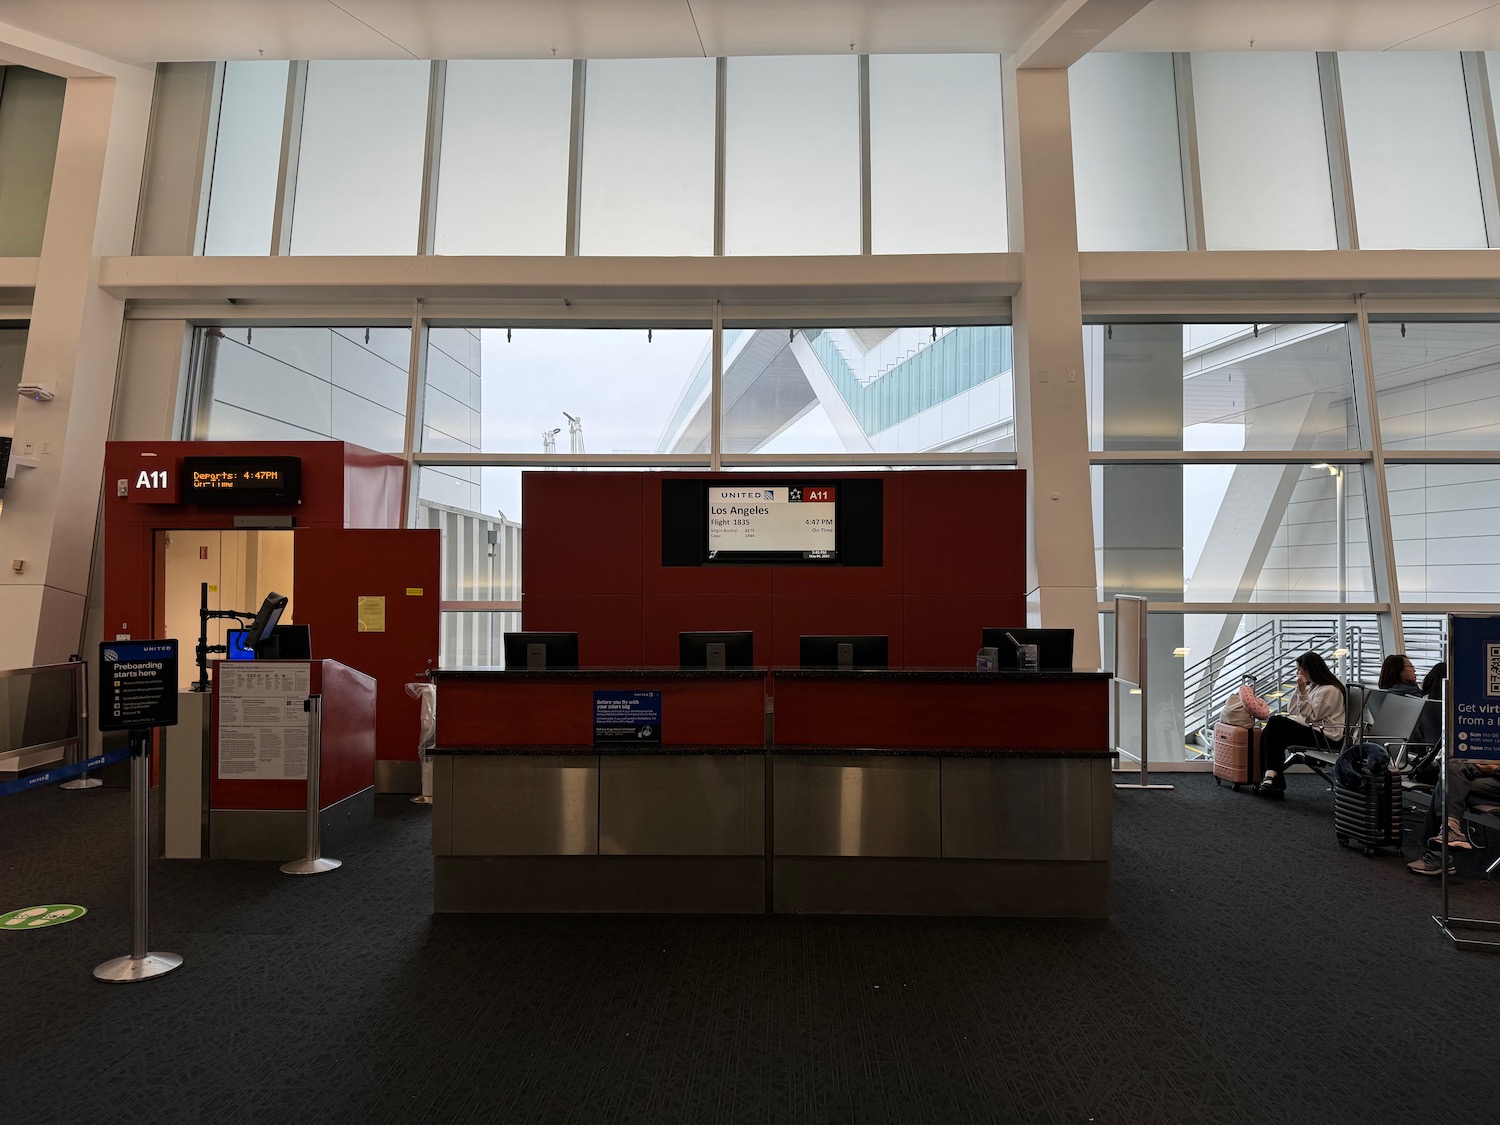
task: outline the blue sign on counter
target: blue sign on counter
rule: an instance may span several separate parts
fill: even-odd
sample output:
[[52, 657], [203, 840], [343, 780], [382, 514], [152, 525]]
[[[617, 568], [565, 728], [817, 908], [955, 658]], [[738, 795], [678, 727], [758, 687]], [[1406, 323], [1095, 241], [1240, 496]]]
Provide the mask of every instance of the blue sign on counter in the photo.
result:
[[596, 744], [628, 742], [648, 745], [661, 743], [662, 693], [658, 690], [636, 691], [594, 691], [594, 740]]
[[1454, 758], [1500, 759], [1500, 616], [1449, 616], [1449, 669], [1455, 736], [1450, 740]]

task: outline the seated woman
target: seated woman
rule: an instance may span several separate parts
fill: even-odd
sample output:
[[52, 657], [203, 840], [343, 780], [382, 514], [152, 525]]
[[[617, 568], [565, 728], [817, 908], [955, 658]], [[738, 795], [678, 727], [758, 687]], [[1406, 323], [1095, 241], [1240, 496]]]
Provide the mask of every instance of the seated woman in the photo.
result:
[[1258, 794], [1279, 798], [1284, 795], [1288, 747], [1300, 745], [1336, 750], [1341, 747], [1345, 734], [1345, 688], [1316, 652], [1309, 651], [1297, 658], [1297, 687], [1292, 697], [1290, 714], [1270, 716], [1261, 734], [1262, 757], [1266, 767], [1265, 777], [1255, 790]]
[[1414, 666], [1404, 654], [1392, 654], [1385, 658], [1379, 676], [1378, 687], [1392, 694], [1416, 696], [1426, 694], [1418, 684]]
[[1423, 695], [1432, 699], [1443, 700], [1443, 686], [1447, 676], [1447, 669], [1446, 662], [1440, 660], [1430, 670], [1421, 682], [1421, 690]]

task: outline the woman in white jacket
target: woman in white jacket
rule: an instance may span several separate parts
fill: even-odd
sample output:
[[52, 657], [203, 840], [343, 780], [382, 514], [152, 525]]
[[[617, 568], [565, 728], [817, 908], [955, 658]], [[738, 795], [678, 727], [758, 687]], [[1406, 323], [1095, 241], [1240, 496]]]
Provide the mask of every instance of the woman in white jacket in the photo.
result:
[[1346, 730], [1345, 687], [1316, 652], [1309, 651], [1297, 658], [1297, 687], [1292, 697], [1290, 714], [1270, 716], [1261, 734], [1262, 755], [1265, 768], [1265, 777], [1255, 790], [1258, 794], [1281, 798], [1285, 790], [1286, 751], [1289, 746], [1315, 746], [1330, 750], [1341, 749]]

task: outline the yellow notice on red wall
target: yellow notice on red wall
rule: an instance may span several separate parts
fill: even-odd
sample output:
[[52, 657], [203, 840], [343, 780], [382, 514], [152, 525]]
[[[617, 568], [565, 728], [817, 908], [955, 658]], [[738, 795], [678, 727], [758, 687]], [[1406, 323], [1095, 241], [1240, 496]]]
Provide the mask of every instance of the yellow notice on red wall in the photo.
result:
[[386, 632], [386, 596], [358, 596], [358, 632]]

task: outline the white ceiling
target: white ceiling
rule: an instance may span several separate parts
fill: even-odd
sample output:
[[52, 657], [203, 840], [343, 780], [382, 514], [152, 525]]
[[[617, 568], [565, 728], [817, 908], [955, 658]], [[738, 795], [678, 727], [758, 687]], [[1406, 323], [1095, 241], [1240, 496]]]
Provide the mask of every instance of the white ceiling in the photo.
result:
[[[871, 53], [967, 51], [1012, 52], [1024, 42], [1063, 0], [0, 0], [0, 58], [4, 57], [6, 31], [16, 28], [127, 63], [252, 58], [404, 58], [655, 57], [849, 52]], [[1154, 0], [1102, 43], [1105, 50], [1250, 50], [1371, 49], [1439, 50], [1500, 48], [1500, 5], [1490, 0]]]

